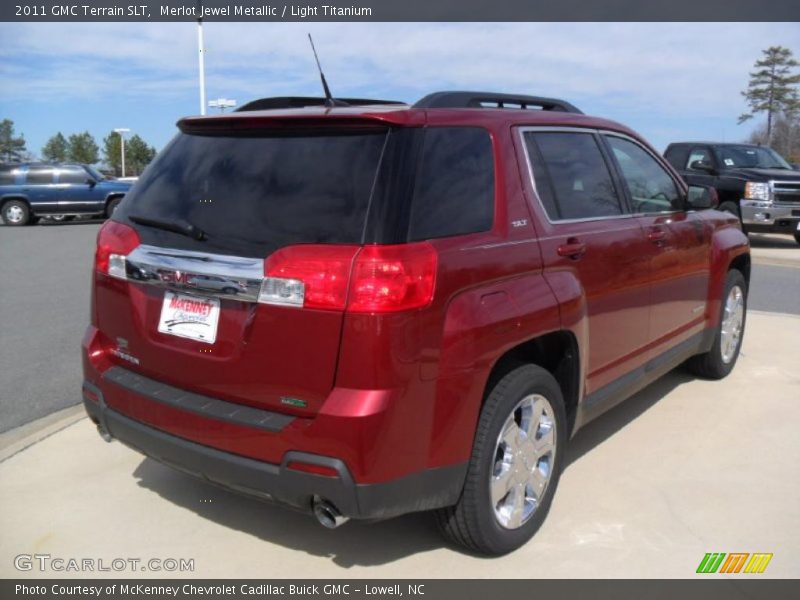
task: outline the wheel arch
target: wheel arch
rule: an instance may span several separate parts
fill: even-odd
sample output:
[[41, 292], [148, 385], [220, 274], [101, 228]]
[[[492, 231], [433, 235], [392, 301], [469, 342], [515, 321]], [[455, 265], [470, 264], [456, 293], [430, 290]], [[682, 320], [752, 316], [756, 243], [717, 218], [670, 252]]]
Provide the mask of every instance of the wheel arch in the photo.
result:
[[557, 330], [527, 340], [505, 351], [493, 364], [486, 382], [482, 403], [485, 401], [493, 386], [510, 371], [523, 364], [534, 364], [548, 371], [557, 381], [561, 389], [567, 414], [567, 430], [571, 433], [574, 426], [580, 391], [580, 352], [578, 342], [574, 334], [567, 330]]

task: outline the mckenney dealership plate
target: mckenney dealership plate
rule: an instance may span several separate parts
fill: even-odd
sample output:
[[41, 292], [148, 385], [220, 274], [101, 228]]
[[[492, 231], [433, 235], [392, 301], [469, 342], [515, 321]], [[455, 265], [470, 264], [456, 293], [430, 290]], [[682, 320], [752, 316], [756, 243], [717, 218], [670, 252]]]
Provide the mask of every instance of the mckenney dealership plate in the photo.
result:
[[220, 301], [216, 299], [166, 292], [164, 298], [158, 327], [158, 331], [164, 333], [212, 344], [216, 338], [220, 308]]

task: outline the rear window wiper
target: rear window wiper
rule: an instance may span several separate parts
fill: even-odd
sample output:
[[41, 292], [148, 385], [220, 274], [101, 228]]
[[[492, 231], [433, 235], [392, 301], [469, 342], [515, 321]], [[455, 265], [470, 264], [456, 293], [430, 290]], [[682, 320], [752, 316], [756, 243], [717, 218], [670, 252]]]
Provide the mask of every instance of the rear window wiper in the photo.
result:
[[142, 225], [177, 233], [199, 241], [205, 240], [207, 236], [204, 231], [184, 219], [177, 219], [171, 220], [154, 218], [135, 215], [129, 215], [128, 218], [133, 222]]

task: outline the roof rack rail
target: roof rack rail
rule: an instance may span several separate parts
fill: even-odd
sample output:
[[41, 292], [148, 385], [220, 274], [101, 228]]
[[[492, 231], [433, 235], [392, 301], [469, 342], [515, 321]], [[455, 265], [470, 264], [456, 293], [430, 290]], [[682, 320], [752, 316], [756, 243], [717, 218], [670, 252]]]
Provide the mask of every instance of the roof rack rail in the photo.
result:
[[513, 108], [532, 109], [583, 114], [579, 109], [570, 103], [560, 99], [525, 95], [466, 91], [443, 91], [432, 93], [424, 97], [414, 104], [412, 108]]
[[[324, 106], [327, 100], [323, 97], [298, 97], [291, 96], [287, 97], [273, 97], [254, 100], [247, 103], [238, 108], [235, 112], [262, 110], [269, 110]], [[336, 98], [337, 101], [352, 106], [377, 105], [405, 105], [405, 103], [398, 101], [371, 99], [355, 98]]]

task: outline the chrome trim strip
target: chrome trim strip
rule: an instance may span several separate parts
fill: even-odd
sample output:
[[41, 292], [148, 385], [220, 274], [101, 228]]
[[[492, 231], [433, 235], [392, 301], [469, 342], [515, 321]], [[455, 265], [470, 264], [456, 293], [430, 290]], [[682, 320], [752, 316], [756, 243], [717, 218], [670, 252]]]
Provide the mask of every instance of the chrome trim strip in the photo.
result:
[[263, 266], [263, 259], [214, 254], [145, 245], [141, 245], [131, 252], [125, 259], [127, 281], [154, 286], [172, 290], [246, 302], [257, 302], [264, 277]]

